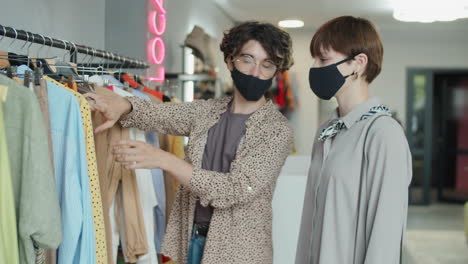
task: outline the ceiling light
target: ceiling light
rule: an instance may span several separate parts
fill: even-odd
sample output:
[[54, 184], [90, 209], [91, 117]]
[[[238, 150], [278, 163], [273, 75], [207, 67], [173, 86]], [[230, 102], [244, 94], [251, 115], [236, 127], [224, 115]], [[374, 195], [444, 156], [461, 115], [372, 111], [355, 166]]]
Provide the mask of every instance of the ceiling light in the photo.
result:
[[468, 0], [446, 0], [442, 1], [438, 0], [394, 0], [394, 8], [393, 17], [399, 21], [410, 22], [418, 22], [429, 23], [437, 21], [453, 21], [457, 19], [468, 17]]
[[288, 28], [299, 28], [304, 26], [304, 22], [300, 20], [281, 20], [283, 21], [279, 21], [278, 25], [279, 27]]

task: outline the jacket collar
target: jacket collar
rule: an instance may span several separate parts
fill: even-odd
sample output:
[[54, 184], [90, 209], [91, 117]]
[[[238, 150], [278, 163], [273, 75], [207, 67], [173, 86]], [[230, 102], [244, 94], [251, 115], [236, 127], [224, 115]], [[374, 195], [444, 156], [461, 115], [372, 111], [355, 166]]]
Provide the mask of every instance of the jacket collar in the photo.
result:
[[338, 107], [333, 113], [333, 119], [337, 119], [337, 118], [341, 119], [344, 123], [347, 129], [349, 129], [366, 113], [373, 107], [379, 105], [380, 105], [380, 100], [377, 98], [371, 98], [357, 106], [354, 107], [349, 113], [344, 116], [340, 118], [338, 116]]

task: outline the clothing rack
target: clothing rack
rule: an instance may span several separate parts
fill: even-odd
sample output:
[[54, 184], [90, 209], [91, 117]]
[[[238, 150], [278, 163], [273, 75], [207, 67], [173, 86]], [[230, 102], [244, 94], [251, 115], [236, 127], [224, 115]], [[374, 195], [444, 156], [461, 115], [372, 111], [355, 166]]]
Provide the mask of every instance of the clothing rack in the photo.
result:
[[[109, 51], [101, 50], [67, 41], [25, 31], [26, 30], [19, 30], [12, 27], [6, 27], [0, 24], [0, 36], [12, 38], [55, 48], [67, 50], [70, 52], [70, 61], [76, 63], [77, 61], [77, 53], [84, 54], [89, 56], [102, 58], [116, 63], [103, 63], [98, 65], [104, 65], [108, 68], [142, 69], [149, 68], [149, 64], [143, 61], [120, 55]], [[80, 66], [94, 65], [96, 64], [80, 64]]]

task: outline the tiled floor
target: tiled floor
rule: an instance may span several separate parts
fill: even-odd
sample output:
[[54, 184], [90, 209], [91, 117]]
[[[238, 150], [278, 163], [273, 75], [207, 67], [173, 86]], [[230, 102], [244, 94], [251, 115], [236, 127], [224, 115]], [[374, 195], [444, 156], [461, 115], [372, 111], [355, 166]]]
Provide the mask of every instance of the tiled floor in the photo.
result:
[[406, 244], [405, 243], [403, 263], [406, 264], [468, 264], [468, 245], [464, 233], [464, 227], [463, 216], [464, 218], [463, 206], [459, 205], [439, 204], [435, 204], [430, 206], [420, 206], [410, 207], [409, 211]]

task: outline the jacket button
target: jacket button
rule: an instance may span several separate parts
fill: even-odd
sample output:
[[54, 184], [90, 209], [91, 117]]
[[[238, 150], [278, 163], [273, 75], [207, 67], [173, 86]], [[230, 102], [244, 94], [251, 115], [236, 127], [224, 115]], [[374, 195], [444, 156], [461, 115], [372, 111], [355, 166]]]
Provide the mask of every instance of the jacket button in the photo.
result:
[[252, 187], [250, 186], [248, 186], [247, 189], [248, 191], [252, 191]]

